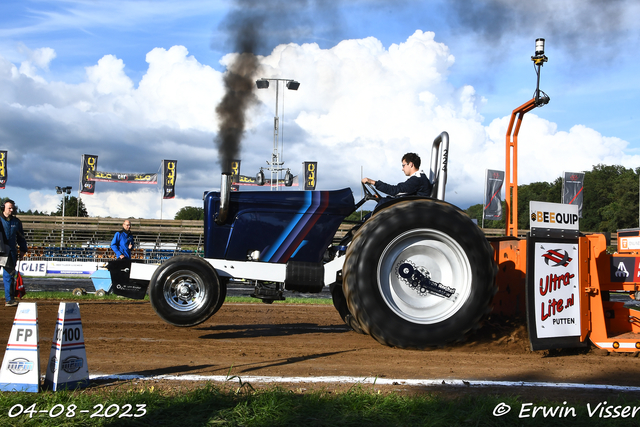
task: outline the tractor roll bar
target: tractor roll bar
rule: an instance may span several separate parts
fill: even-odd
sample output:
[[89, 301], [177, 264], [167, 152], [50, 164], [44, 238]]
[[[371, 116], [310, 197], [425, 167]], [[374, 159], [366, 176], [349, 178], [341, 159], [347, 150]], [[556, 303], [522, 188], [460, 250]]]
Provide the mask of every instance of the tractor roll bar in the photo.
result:
[[447, 180], [447, 169], [449, 145], [449, 134], [444, 130], [433, 142], [431, 152], [431, 156], [429, 178], [433, 185], [431, 196], [443, 201], [445, 197], [446, 182]]

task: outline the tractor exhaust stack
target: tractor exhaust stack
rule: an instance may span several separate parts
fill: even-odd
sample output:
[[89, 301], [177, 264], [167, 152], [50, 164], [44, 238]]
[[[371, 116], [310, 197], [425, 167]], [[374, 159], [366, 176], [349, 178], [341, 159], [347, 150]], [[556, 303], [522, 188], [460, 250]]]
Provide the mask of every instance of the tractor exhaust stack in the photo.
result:
[[214, 221], [219, 225], [221, 225], [225, 223], [229, 212], [230, 196], [232, 180], [232, 175], [228, 173], [222, 173], [221, 178], [220, 202], [220, 206], [218, 215]]

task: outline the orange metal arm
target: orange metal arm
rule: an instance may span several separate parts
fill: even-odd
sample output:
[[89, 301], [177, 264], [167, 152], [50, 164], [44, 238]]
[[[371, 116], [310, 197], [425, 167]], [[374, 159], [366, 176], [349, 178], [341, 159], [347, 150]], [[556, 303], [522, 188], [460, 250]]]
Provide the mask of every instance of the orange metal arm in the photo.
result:
[[[523, 116], [537, 106], [535, 98], [517, 108], [512, 112], [506, 136], [506, 159], [505, 178], [507, 182], [505, 198], [506, 202], [506, 236], [518, 237], [518, 216], [517, 193], [517, 139]], [[512, 129], [516, 123], [515, 130]]]

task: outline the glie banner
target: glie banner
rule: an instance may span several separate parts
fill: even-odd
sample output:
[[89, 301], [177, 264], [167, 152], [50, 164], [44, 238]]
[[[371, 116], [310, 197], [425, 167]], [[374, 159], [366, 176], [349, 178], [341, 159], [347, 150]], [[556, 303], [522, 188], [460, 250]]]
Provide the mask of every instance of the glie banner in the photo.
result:
[[536, 326], [537, 338], [544, 338], [575, 336], [580, 336], [580, 322], [578, 264], [578, 244], [564, 243], [548, 243], [536, 242], [534, 256], [535, 262], [534, 290]]

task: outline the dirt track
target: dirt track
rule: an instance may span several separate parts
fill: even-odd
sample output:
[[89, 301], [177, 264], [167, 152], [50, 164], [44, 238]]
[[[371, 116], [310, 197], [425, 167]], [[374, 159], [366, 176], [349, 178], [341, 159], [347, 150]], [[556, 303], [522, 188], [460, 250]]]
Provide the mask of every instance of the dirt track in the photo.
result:
[[[149, 375], [170, 374], [227, 375], [231, 369], [233, 375], [298, 376], [347, 376], [410, 379], [446, 379], [559, 382], [639, 386], [640, 357], [611, 355], [599, 350], [565, 350], [559, 354], [529, 351], [525, 327], [494, 322], [486, 325], [466, 343], [447, 348], [428, 351], [405, 351], [382, 346], [371, 338], [351, 331], [345, 326], [332, 305], [298, 305], [226, 304], [212, 319], [195, 328], [176, 328], [165, 323], [157, 316], [148, 302], [117, 301], [113, 302], [83, 302], [80, 306], [90, 374], [135, 374]], [[41, 365], [46, 367], [59, 301], [38, 302]], [[16, 309], [3, 307], [0, 316], [2, 335], [0, 344], [5, 347]]]

